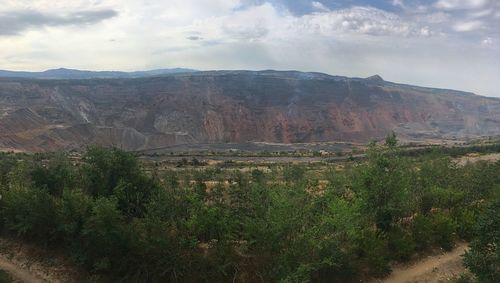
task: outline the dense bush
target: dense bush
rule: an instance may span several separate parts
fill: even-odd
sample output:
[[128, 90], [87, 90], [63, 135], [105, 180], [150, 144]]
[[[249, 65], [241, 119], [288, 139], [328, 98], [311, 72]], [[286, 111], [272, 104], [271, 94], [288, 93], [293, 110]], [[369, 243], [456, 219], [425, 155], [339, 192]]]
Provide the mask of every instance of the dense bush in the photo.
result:
[[387, 236], [388, 240], [388, 248], [392, 258], [395, 260], [408, 260], [415, 252], [416, 244], [411, 234], [404, 230], [398, 227], [399, 228], [394, 228], [389, 232]]
[[498, 197], [492, 204], [488, 206], [478, 219], [474, 233], [474, 238], [471, 244], [470, 251], [465, 254], [465, 263], [470, 270], [476, 275], [480, 282], [488, 282], [486, 283], [500, 282], [500, 202]]
[[9, 283], [13, 282], [13, 280], [10, 274], [0, 269], [0, 283]]
[[[451, 249], [457, 236], [472, 241], [472, 248], [466, 258], [467, 266], [485, 282], [498, 282], [498, 199], [500, 164], [478, 163], [459, 168], [444, 157], [410, 157], [401, 155], [392, 136], [385, 147], [371, 147], [366, 161], [346, 166], [342, 172], [330, 166], [323, 177], [301, 165], [273, 166], [271, 174], [255, 169], [248, 172], [226, 169], [169, 170], [159, 174], [147, 175], [136, 157], [120, 150], [91, 147], [84, 156], [81, 164], [74, 165], [61, 155], [51, 156], [39, 155], [19, 161], [9, 155], [0, 155], [0, 229], [5, 234], [63, 249], [68, 256], [94, 274], [115, 280], [156, 282], [175, 281], [200, 282], [258, 281], [273, 282], [341, 282], [361, 280], [367, 277], [383, 277], [390, 273], [390, 262], [407, 260], [416, 252], [432, 247]], [[319, 179], [330, 181], [320, 189]], [[209, 187], [206, 181], [218, 181]], [[496, 199], [496, 205], [488, 205]]]
[[18, 235], [25, 238], [37, 240], [41, 242], [49, 242], [55, 239], [58, 224], [57, 213], [59, 208], [56, 200], [46, 191], [42, 189], [14, 188], [2, 193], [2, 214], [4, 227]]

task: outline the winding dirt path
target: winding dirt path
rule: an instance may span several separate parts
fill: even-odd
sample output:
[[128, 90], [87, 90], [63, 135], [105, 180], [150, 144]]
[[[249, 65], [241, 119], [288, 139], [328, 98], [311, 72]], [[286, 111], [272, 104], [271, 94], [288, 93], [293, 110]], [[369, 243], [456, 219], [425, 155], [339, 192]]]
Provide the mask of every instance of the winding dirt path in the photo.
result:
[[421, 282], [429, 283], [438, 282], [446, 282], [465, 271], [462, 261], [462, 256], [465, 252], [467, 248], [467, 244], [461, 243], [450, 252], [437, 255], [430, 256], [412, 264], [409, 266], [405, 266], [395, 267], [390, 276], [382, 281], [388, 283]]
[[[467, 244], [461, 243], [450, 252], [429, 256], [423, 259], [409, 265], [393, 267], [393, 271], [389, 277], [381, 281], [387, 283], [426, 282], [424, 283], [445, 282], [465, 271], [462, 261], [462, 256], [467, 248]], [[9, 260], [5, 255], [0, 254], [0, 270], [4, 270], [10, 274], [16, 282], [37, 283], [49, 282], [35, 272], [22, 267], [14, 261]]]
[[15, 239], [0, 237], [0, 269], [10, 274], [15, 282], [37, 283], [42, 282], [58, 283], [61, 282], [87, 282], [88, 276], [84, 271], [80, 270], [73, 265], [62, 254], [27, 243]]
[[0, 254], [0, 269], [5, 271], [11, 275], [16, 282], [35, 283], [39, 283], [46, 282], [46, 281], [42, 279], [35, 274], [14, 264], [4, 256]]

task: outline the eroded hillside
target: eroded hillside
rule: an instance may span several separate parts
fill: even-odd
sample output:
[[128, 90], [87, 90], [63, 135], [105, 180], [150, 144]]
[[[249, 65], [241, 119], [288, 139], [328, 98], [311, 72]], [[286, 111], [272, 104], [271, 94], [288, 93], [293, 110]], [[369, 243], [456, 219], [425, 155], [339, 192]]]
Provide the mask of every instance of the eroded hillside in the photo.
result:
[[376, 76], [365, 79], [338, 77], [315, 73], [281, 72], [218, 71], [214, 72], [202, 72], [136, 79], [47, 80], [0, 78], [0, 147], [4, 149], [35, 151], [78, 148], [91, 143], [113, 145], [130, 150], [148, 149], [188, 143], [233, 143], [252, 142], [301, 143], [327, 141], [352, 141], [365, 142], [373, 138], [382, 137], [392, 130], [409, 139], [444, 138], [495, 135], [500, 134], [500, 100], [457, 91], [431, 89], [390, 83]]

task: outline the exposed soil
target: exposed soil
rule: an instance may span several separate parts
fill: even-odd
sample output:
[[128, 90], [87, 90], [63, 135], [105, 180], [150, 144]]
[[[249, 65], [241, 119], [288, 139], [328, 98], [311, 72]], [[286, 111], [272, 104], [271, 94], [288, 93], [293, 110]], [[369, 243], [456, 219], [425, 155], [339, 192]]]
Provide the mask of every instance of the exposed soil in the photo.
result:
[[499, 161], [500, 159], [500, 153], [496, 153], [481, 155], [472, 153], [465, 156], [458, 158], [455, 160], [457, 164], [462, 166], [467, 164], [468, 163], [474, 163], [479, 161], [494, 162]]
[[155, 77], [127, 79], [49, 80], [11, 78], [0, 78], [0, 148], [16, 149], [31, 152], [81, 149], [90, 144], [114, 146], [127, 150], [154, 150], [163, 149], [168, 153], [175, 148], [211, 148], [210, 144], [242, 144], [256, 142], [247, 146], [253, 148], [283, 148], [282, 144], [295, 144], [323, 143], [331, 141], [366, 144], [373, 139], [382, 139], [393, 129], [404, 141], [423, 141], [459, 140], [500, 134], [500, 99], [479, 96], [469, 93], [404, 85], [369, 79], [338, 77], [314, 73], [266, 71], [217, 71]]
[[63, 257], [56, 254], [55, 252], [38, 248], [25, 243], [22, 243], [15, 240], [0, 238], [0, 269], [8, 273], [15, 282], [37, 283], [42, 282], [80, 282], [86, 278], [85, 274], [72, 266]]
[[[10, 240], [0, 239], [0, 270], [4, 270], [11, 275], [15, 282], [37, 283], [42, 282], [76, 282], [82, 279], [77, 273], [60, 262], [53, 262], [52, 264], [42, 263], [44, 258], [39, 258], [30, 251], [30, 248], [22, 247], [17, 243], [10, 242]], [[431, 283], [438, 282], [452, 282], [452, 280], [467, 270], [462, 263], [462, 256], [467, 248], [467, 244], [461, 243], [455, 249], [450, 252], [441, 252], [407, 264], [395, 266], [390, 276], [382, 281], [388, 283], [419, 282]], [[5, 253], [7, 246], [10, 254]]]
[[407, 265], [395, 266], [390, 276], [382, 281], [388, 283], [419, 282], [431, 283], [438, 282], [450, 282], [464, 272], [466, 272], [466, 269], [463, 265], [462, 260], [462, 256], [465, 252], [467, 248], [467, 244], [461, 243], [450, 252], [443, 252], [436, 255], [432, 255]]
[[10, 274], [12, 278], [16, 281], [21, 282], [31, 283], [32, 282], [48, 282], [37, 276], [34, 272], [27, 270], [13, 263], [3, 255], [0, 255], [0, 269]]

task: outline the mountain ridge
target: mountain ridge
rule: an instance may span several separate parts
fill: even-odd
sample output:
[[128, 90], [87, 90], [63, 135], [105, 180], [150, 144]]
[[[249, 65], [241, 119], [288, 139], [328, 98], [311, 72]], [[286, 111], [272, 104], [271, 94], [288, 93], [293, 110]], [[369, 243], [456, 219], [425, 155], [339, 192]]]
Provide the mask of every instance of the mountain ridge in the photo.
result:
[[328, 74], [328, 73], [309, 71], [285, 70], [264, 69], [266, 70], [237, 70], [208, 70], [204, 71], [186, 68], [168, 68], [139, 71], [94, 71], [66, 68], [62, 67], [38, 72], [34, 71], [22, 71], [0, 70], [0, 79], [6, 78], [9, 79], [34, 79], [57, 80], [77, 80], [100, 79], [136, 79], [152, 77], [192, 75], [202, 75], [247, 74], [261, 75], [272, 74], [293, 74], [297, 76], [301, 79], [322, 79], [361, 80], [369, 80], [375, 83], [383, 83], [404, 86], [447, 91], [464, 94], [471, 94], [481, 96], [485, 96], [468, 91], [457, 90], [450, 88], [435, 87], [419, 86], [406, 83], [401, 83], [384, 80], [379, 74], [376, 74], [365, 78], [361, 77], [352, 77]]
[[[57, 69], [51, 69], [39, 72], [0, 70], [0, 79], [25, 79], [58, 80], [84, 80], [113, 79], [133, 79], [150, 78], [168, 76], [180, 76], [187, 75], [191, 76], [239, 74], [267, 75], [274, 74], [291, 74], [297, 76], [302, 79], [327, 79], [350, 80], [368, 80], [374, 83], [379, 83], [390, 84], [412, 88], [420, 88], [441, 91], [447, 91], [463, 95], [472, 95], [496, 98], [498, 97], [487, 96], [468, 91], [457, 90], [450, 88], [421, 86], [384, 80], [380, 75], [376, 74], [365, 78], [361, 77], [352, 77], [335, 75], [319, 72], [312, 72], [292, 70], [275, 70], [271, 69], [259, 70], [212, 70], [202, 71], [194, 69], [182, 68], [157, 69], [142, 71], [133, 71], [129, 72], [121, 71], [90, 71], [75, 69], [59, 68]], [[61, 75], [61, 72], [75, 73], [79, 75], [73, 76]]]
[[212, 144], [262, 142], [271, 143], [358, 142], [363, 143], [375, 138], [381, 138], [394, 129], [405, 140], [450, 139], [500, 135], [500, 99], [481, 96], [466, 92], [420, 87], [388, 82], [377, 78], [350, 78], [317, 73], [266, 70], [262, 71], [212, 71], [183, 73], [135, 78], [61, 79], [0, 78], [0, 148], [27, 151], [40, 151], [81, 148], [89, 144], [116, 145], [128, 150], [144, 150], [186, 144]]
[[101, 78], [105, 79], [120, 78], [136, 78], [179, 73], [184, 73], [195, 72], [198, 70], [184, 68], [157, 69], [142, 71], [134, 71], [130, 72], [118, 71], [93, 71], [73, 69], [63, 68], [58, 68], [56, 69], [50, 69], [38, 72], [20, 71], [0, 70], [0, 77], [7, 78], [21, 78], [44, 79], [94, 79]]

